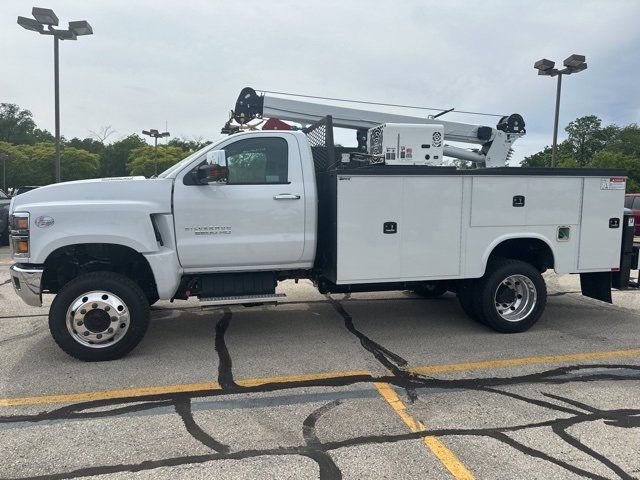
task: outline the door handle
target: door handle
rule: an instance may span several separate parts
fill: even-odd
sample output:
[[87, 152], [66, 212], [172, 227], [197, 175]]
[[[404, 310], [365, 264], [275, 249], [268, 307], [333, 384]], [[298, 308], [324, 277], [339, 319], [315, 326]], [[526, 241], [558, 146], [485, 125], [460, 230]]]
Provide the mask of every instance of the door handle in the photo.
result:
[[297, 200], [301, 198], [300, 195], [288, 194], [278, 194], [273, 196], [274, 201], [275, 200]]

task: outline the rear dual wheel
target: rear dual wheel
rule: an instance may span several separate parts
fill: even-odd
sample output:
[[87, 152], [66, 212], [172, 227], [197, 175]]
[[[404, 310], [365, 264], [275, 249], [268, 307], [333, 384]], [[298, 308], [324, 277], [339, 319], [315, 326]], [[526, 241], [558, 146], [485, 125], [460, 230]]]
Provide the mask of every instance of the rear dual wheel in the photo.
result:
[[461, 286], [458, 293], [462, 308], [468, 315], [495, 330], [504, 333], [513, 333], [526, 331], [539, 319], [546, 305], [547, 294], [545, 282], [538, 270], [530, 264], [517, 260], [501, 260], [491, 264], [485, 276], [477, 280], [471, 280]]

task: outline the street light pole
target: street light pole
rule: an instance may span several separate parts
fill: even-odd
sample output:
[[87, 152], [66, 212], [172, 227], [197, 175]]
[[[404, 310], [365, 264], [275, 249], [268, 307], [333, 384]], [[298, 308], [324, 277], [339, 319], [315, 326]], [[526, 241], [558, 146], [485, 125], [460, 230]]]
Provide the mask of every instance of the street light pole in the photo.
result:
[[156, 178], [158, 174], [157, 149], [157, 144], [158, 136], [154, 137], [154, 171]]
[[33, 7], [32, 12], [34, 18], [20, 17], [17, 18], [17, 23], [24, 28], [45, 35], [50, 35], [54, 37], [54, 84], [55, 126], [55, 150], [56, 154], [55, 163], [55, 180], [58, 184], [61, 180], [60, 128], [59, 81], [59, 40], [76, 40], [77, 36], [94, 34], [92, 28], [87, 21], [73, 21], [68, 23], [68, 29], [61, 29], [53, 28], [58, 26], [59, 20], [52, 9]]
[[555, 109], [553, 139], [552, 150], [551, 167], [554, 168], [557, 162], [557, 139], [562, 78], [563, 75], [569, 75], [573, 73], [577, 73], [587, 69], [587, 64], [583, 55], [578, 55], [574, 54], [564, 60], [563, 64], [565, 68], [561, 70], [555, 69], [555, 62], [545, 59], [535, 62], [534, 66], [538, 71], [538, 75], [544, 75], [553, 77], [557, 75], [557, 87]]
[[158, 138], [168, 137], [170, 134], [168, 131], [160, 132], [156, 129], [151, 129], [149, 130], [143, 130], [142, 133], [151, 137], [154, 138], [154, 166], [155, 176], [159, 175], [158, 174], [157, 147]]
[[558, 74], [556, 99], [555, 110], [554, 126], [553, 139], [552, 152], [551, 167], [554, 168], [556, 164], [557, 160], [557, 141], [558, 127], [559, 117], [560, 99], [561, 93], [562, 73]]
[[58, 37], [54, 35], [54, 80], [55, 126], [55, 150], [56, 154], [55, 165], [55, 175], [56, 183], [61, 183], [61, 165], [60, 142], [60, 116], [59, 93], [59, 42]]

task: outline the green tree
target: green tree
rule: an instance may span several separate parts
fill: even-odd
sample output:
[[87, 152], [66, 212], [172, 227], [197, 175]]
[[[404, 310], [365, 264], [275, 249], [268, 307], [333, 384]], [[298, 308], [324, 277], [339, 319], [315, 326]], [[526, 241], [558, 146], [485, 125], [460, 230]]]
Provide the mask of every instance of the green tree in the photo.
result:
[[191, 153], [196, 151], [212, 143], [211, 141], [205, 141], [201, 138], [197, 138], [190, 140], [185, 138], [175, 137], [168, 142], [168, 146], [172, 146], [181, 148], [183, 152], [187, 153]]
[[104, 177], [119, 177], [128, 175], [127, 163], [128, 163], [131, 151], [138, 148], [149, 145], [141, 137], [136, 134], [131, 135], [111, 144], [107, 145], [101, 155], [101, 165], [100, 174]]
[[626, 188], [627, 193], [636, 193], [640, 192], [640, 159], [636, 156], [619, 152], [602, 151], [595, 154], [594, 155], [589, 165], [590, 168], [617, 168], [626, 170], [628, 176]]
[[14, 163], [24, 161], [26, 157], [20, 150], [19, 147], [7, 142], [0, 141], [0, 152], [8, 157], [4, 160], [5, 164], [6, 182], [7, 189], [17, 185], [13, 182], [12, 173], [15, 170]]
[[579, 166], [586, 166], [590, 161], [593, 155], [598, 152], [603, 150], [617, 131], [617, 127], [613, 125], [603, 128], [601, 119], [594, 115], [590, 115], [578, 118], [569, 124], [565, 129], [568, 134], [567, 141], [571, 147], [572, 153]]
[[[543, 150], [532, 155], [525, 157], [521, 162], [521, 167], [535, 167], [539, 168], [544, 167], [551, 167], [552, 148], [550, 146], [546, 146]], [[573, 151], [572, 146], [567, 140], [558, 145], [558, 151], [556, 167], [561, 168], [574, 168], [578, 166], [577, 160], [573, 157]]]
[[0, 103], [0, 141], [16, 144], [33, 144], [39, 141], [46, 141], [53, 140], [53, 136], [45, 130], [41, 130], [37, 128], [30, 111], [25, 109], [21, 109], [18, 105], [6, 103]]
[[63, 181], [79, 180], [99, 177], [100, 169], [100, 155], [88, 152], [85, 150], [64, 146], [61, 152], [61, 174]]
[[91, 153], [101, 154], [105, 151], [105, 146], [103, 142], [96, 140], [92, 138], [86, 138], [82, 139], [75, 137], [68, 141], [65, 141], [65, 145], [71, 147], [79, 149], [85, 150]]
[[[54, 182], [55, 144], [43, 142], [32, 145], [22, 145], [16, 146], [13, 155], [14, 159], [7, 166], [7, 184], [11, 186], [28, 185], [46, 185]], [[64, 146], [61, 150], [61, 172], [62, 180], [66, 181], [90, 178], [95, 178], [99, 171], [99, 156], [79, 149]]]
[[634, 123], [618, 129], [617, 131], [607, 145], [607, 150], [633, 155], [640, 159], [640, 126]]
[[[127, 167], [129, 175], [142, 175], [148, 177], [155, 175], [155, 155], [153, 146], [146, 145], [131, 150]], [[187, 156], [180, 147], [159, 145], [157, 148], [157, 170], [159, 174]]]

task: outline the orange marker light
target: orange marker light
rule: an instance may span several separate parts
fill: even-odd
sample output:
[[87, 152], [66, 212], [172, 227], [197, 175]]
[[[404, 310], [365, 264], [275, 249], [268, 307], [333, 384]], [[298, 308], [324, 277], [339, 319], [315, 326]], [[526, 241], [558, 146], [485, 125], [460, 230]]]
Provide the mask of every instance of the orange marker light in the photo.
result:
[[28, 240], [20, 240], [16, 241], [16, 253], [23, 254], [28, 253], [29, 251], [29, 244]]

